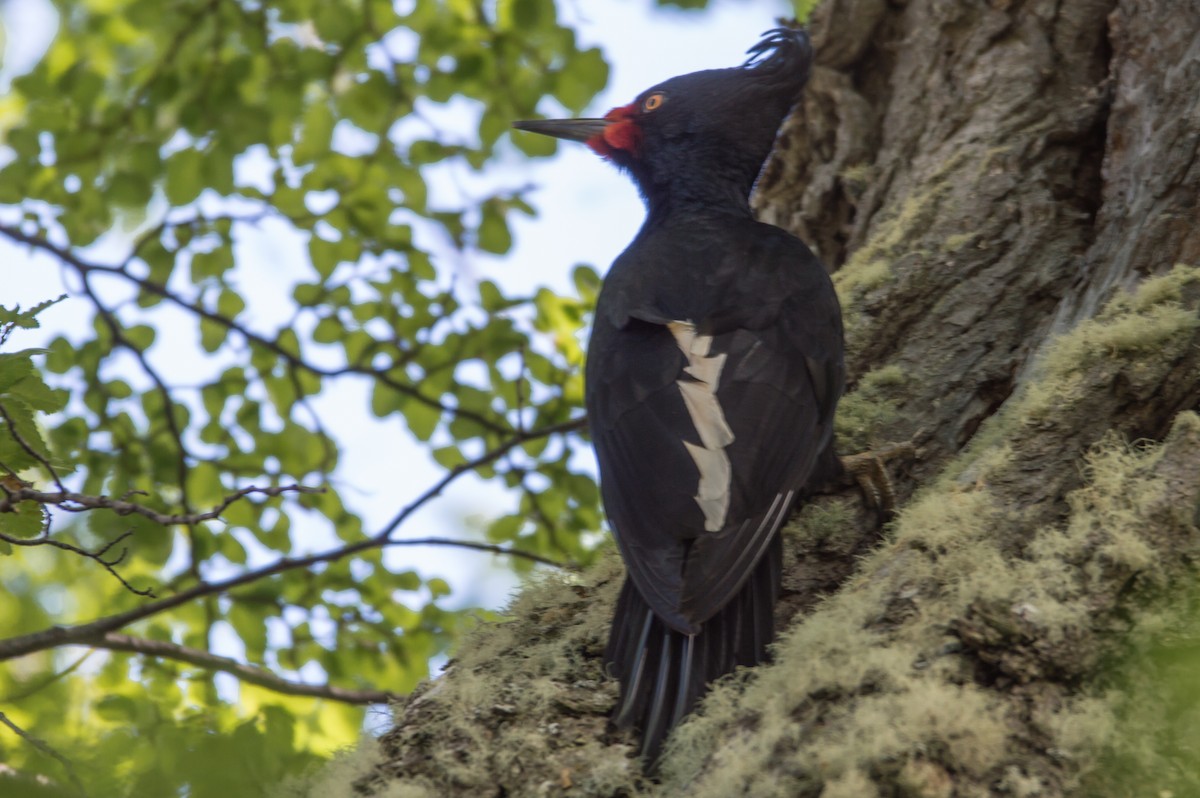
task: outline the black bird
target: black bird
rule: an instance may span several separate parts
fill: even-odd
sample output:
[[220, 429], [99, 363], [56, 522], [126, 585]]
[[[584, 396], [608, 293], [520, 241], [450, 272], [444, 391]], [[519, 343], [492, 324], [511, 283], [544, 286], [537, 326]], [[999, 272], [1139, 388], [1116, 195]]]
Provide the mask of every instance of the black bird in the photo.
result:
[[805, 31], [780, 28], [767, 32], [741, 67], [696, 72], [665, 81], [601, 118], [516, 122], [524, 130], [582, 142], [632, 175], [648, 207], [647, 218], [633, 242], [614, 262], [598, 299], [586, 366], [586, 403], [600, 471], [602, 498], [628, 572], [615, 612], [605, 661], [621, 682], [621, 698], [613, 716], [617, 726], [641, 728], [644, 756], [654, 763], [667, 734], [694, 706], [709, 682], [739, 666], [761, 663], [774, 636], [773, 611], [781, 582], [782, 546], [779, 529], [797, 498], [840, 473], [833, 449], [833, 417], [845, 381], [840, 307], [827, 272], [806, 245], [789, 233], [753, 219], [749, 195], [780, 127], [810, 74], [813, 48]]

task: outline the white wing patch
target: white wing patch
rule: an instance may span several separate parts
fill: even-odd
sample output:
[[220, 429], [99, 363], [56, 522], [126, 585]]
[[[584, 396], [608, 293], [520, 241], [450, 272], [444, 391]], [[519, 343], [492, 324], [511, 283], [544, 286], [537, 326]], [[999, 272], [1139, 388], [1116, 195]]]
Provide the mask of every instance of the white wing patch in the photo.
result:
[[688, 321], [675, 321], [666, 325], [689, 363], [683, 371], [693, 379], [677, 381], [688, 412], [701, 440], [701, 447], [684, 440], [685, 447], [697, 466], [700, 476], [696, 501], [705, 516], [705, 530], [718, 531], [724, 527], [729, 507], [732, 472], [729, 458], [723, 449], [735, 440], [715, 394], [726, 358], [725, 354], [709, 355], [713, 336], [697, 334], [694, 324]]

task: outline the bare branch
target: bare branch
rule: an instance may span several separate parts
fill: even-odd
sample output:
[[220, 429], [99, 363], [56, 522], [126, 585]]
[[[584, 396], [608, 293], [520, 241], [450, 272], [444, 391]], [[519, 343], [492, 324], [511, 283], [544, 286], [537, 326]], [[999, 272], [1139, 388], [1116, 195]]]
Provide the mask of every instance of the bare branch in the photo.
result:
[[[324, 489], [296, 485], [262, 488], [251, 486], [226, 496], [220, 504], [207, 512], [186, 514], [164, 514], [142, 505], [104, 496], [94, 496], [62, 490], [55, 492], [41, 492], [25, 486], [13, 488], [0, 481], [0, 490], [4, 495], [0, 500], [0, 513], [17, 511], [16, 505], [23, 501], [31, 501], [75, 513], [107, 508], [120, 515], [139, 514], [165, 526], [180, 524], [191, 525], [216, 518], [232, 503], [249, 495], [277, 496], [288, 492], [319, 493]], [[128, 532], [121, 534], [97, 550], [93, 551], [50, 537], [48, 524], [42, 535], [32, 538], [21, 538], [0, 532], [0, 540], [12, 545], [26, 547], [51, 546], [98, 562], [130, 592], [143, 597], [156, 598], [154, 591], [149, 588], [142, 589], [133, 587], [115, 568], [126, 556], [128, 549], [124, 546], [115, 557], [107, 557], [108, 552], [132, 534]]]
[[155, 598], [154, 590], [148, 588], [142, 589], [133, 587], [115, 568], [124, 558], [128, 549], [124, 547], [116, 557], [109, 559], [104, 556], [113, 546], [129, 537], [133, 532], [126, 532], [118, 536], [97, 551], [92, 551], [49, 537], [48, 529], [37, 538], [19, 538], [0, 532], [0, 540], [12, 545], [27, 547], [50, 546], [96, 561], [103, 567], [129, 591], [142, 597]]
[[19, 737], [45, 755], [58, 761], [66, 773], [68, 778], [80, 796], [87, 796], [86, 791], [71, 762], [63, 755], [39, 738], [34, 736], [15, 724], [4, 713], [0, 711], [0, 724], [6, 726]]
[[538, 555], [466, 541], [394, 540], [390, 537], [406, 519], [436, 496], [457, 478], [499, 458], [515, 447], [530, 440], [581, 429], [586, 421], [580, 418], [511, 438], [503, 444], [473, 460], [459, 465], [404, 508], [376, 535], [326, 552], [300, 557], [284, 557], [272, 564], [227, 579], [211, 582], [200, 582], [174, 595], [86, 623], [72, 626], [54, 626], [35, 632], [0, 641], [0, 661], [69, 644], [77, 644], [100, 637], [135, 622], [187, 603], [198, 598], [226, 593], [239, 587], [290, 571], [339, 560], [366, 550], [391, 546], [422, 545], [451, 545], [537, 559]]
[[450, 484], [463, 474], [473, 471], [498, 459], [523, 443], [556, 434], [579, 430], [586, 426], [586, 418], [577, 418], [566, 422], [541, 428], [530, 432], [516, 434], [503, 444], [487, 452], [475, 459], [461, 464], [453, 469], [411, 503], [400, 511], [377, 536], [386, 539], [414, 512], [431, 499], [436, 497]]
[[241, 681], [268, 689], [281, 694], [329, 699], [351, 704], [363, 704], [384, 703], [396, 699], [399, 695], [387, 691], [367, 689], [351, 689], [328, 685], [313, 685], [287, 680], [264, 668], [239, 662], [233, 659], [198, 649], [163, 641], [148, 640], [114, 632], [110, 632], [82, 643], [95, 648], [132, 653], [182, 662], [207, 670], [229, 673]]
[[[31, 501], [76, 513], [100, 509], [109, 509], [120, 515], [138, 514], [164, 526], [179, 525], [190, 525], [217, 518], [234, 502], [251, 495], [273, 497], [288, 493], [316, 494], [324, 492], [324, 488], [298, 485], [263, 487], [250, 486], [231, 493], [213, 508], [203, 512], [186, 514], [172, 514], [162, 513], [146, 506], [121, 499], [115, 499], [105, 496], [96, 496], [68, 491], [44, 492], [28, 488], [6, 490], [7, 496], [0, 500], [0, 513], [12, 511], [18, 502]], [[18, 539], [9, 541], [18, 545], [34, 545], [34, 541], [42, 539], [25, 540]]]
[[425, 537], [418, 538], [395, 540], [389, 540], [385, 545], [389, 547], [394, 546], [410, 547], [415, 546], [438, 546], [460, 548], [529, 560], [536, 563], [549, 566], [563, 570], [573, 570], [576, 566], [539, 555], [535, 553], [488, 543], [441, 537]]

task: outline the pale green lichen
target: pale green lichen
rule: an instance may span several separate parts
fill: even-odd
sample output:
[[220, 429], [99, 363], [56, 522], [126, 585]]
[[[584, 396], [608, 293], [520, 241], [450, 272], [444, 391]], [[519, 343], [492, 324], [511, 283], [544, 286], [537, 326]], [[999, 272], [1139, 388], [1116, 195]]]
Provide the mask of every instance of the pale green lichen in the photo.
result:
[[965, 233], [955, 234], [947, 237], [943, 244], [943, 251], [947, 253], [951, 253], [961, 249], [973, 241], [979, 235], [973, 232], [971, 233]]
[[862, 162], [855, 164], [846, 166], [840, 173], [839, 177], [844, 181], [850, 184], [858, 186], [866, 186], [870, 184], [875, 177], [876, 170], [873, 164], [869, 162]]
[[1077, 402], [1086, 387], [1085, 374], [1096, 365], [1121, 360], [1131, 360], [1130, 369], [1145, 371], [1173, 362], [1191, 345], [1195, 332], [1200, 326], [1200, 317], [1195, 308], [1184, 307], [1180, 302], [1184, 287], [1200, 281], [1200, 269], [1181, 265], [1164, 275], [1146, 280], [1131, 294], [1120, 294], [1110, 301], [1095, 319], [1080, 324], [1073, 330], [1059, 337], [1046, 352], [1039, 366], [1039, 373], [1023, 398], [1023, 416], [1035, 420], [1058, 411], [1062, 405]]
[[[361, 798], [361, 794], [354, 790], [353, 785], [384, 762], [384, 755], [378, 740], [371, 737], [363, 737], [355, 748], [342, 751], [315, 772], [306, 777], [291, 777], [269, 792], [269, 798]], [[437, 793], [428, 784], [393, 782], [375, 794], [376, 798], [437, 798]]]
[[835, 427], [840, 449], [850, 452], [864, 450], [879, 443], [879, 433], [895, 420], [900, 400], [904, 393], [908, 377], [899, 366], [892, 364], [871, 371], [861, 377], [856, 388], [840, 400], [835, 421]]
[[[1108, 643], [1095, 630], [1098, 596], [1111, 596], [1135, 571], [1145, 584], [1164, 580], [1145, 531], [1161, 523], [1162, 481], [1156, 470], [1167, 449], [1200, 424], [1195, 414], [1182, 414], [1165, 445], [1132, 447], [1115, 436], [1106, 437], [1087, 455], [1087, 485], [1070, 496], [1067, 522], [1037, 530], [1023, 558], [1004, 553], [1005, 535], [1023, 524], [1022, 515], [1006, 508], [986, 484], [969, 490], [945, 485], [923, 493], [900, 515], [890, 543], [865, 559], [858, 575], [789, 632], [779, 644], [774, 664], [716, 688], [696, 718], [684, 724], [670, 741], [662, 793], [702, 796], [752, 795], [934, 794], [947, 783], [941, 761], [954, 771], [954, 794], [987, 794], [986, 786], [1002, 780], [1017, 794], [1036, 794], [1035, 785], [1062, 777], [1056, 773], [1033, 774], [1011, 764], [1010, 712], [1018, 711], [1002, 693], [971, 683], [970, 657], [945, 651], [945, 631], [964, 621], [985, 623], [1000, 635], [999, 663], [1018, 679], [1045, 678], [1041, 668], [1094, 672]], [[1062, 735], [1048, 744], [1062, 747], [1082, 774], [1102, 766], [1101, 746], [1129, 736], [1119, 727], [1110, 696], [1104, 701], [1067, 698], [1039, 719], [1039, 727]], [[1195, 507], [1178, 516], [1184, 527]], [[783, 786], [780, 772], [795, 780]], [[908, 607], [891, 618], [894, 606]], [[976, 617], [977, 608], [995, 608]]]
[[858, 538], [858, 533], [854, 523], [854, 511], [849, 501], [842, 499], [836, 499], [826, 502], [805, 504], [784, 528], [783, 533], [788, 536], [807, 543], [819, 543], [848, 545]]
[[940, 480], [962, 484], [987, 481], [989, 475], [1008, 468], [1011, 452], [1010, 439], [1019, 427], [1037, 426], [1064, 412], [1092, 391], [1098, 369], [1110, 375], [1122, 370], [1133, 378], [1152, 378], [1153, 374], [1167, 369], [1193, 345], [1200, 323], [1200, 311], [1180, 304], [1186, 287], [1200, 282], [1200, 269], [1179, 264], [1166, 274], [1145, 280], [1133, 292], [1122, 292], [1108, 302], [1096, 318], [1085, 321], [1049, 343], [1031, 378], [997, 413], [986, 420], [973, 438], [965, 453], [949, 465]]

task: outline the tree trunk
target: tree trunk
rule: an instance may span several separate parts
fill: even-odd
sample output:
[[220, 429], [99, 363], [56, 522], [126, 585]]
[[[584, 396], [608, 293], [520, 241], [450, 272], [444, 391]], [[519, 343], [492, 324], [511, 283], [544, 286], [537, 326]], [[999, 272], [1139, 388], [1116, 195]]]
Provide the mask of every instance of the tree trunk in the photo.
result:
[[756, 198], [762, 218], [799, 233], [834, 271], [846, 313], [851, 384], [838, 422], [843, 451], [913, 439], [918, 456], [893, 468], [900, 517], [880, 534], [852, 490], [822, 498], [799, 513], [787, 533], [790, 554], [775, 662], [723, 681], [671, 739], [658, 781], [642, 778], [631, 740], [606, 726], [615, 691], [598, 662], [621, 573], [614, 557], [583, 577], [531, 586], [515, 603], [509, 623], [484, 626], [461, 644], [461, 657], [396, 711], [397, 725], [358, 790], [386, 795], [679, 795], [930, 796], [1184, 795], [1200, 789], [1198, 692], [1174, 676], [1200, 668], [1193, 568], [1200, 540], [1200, 362], [1200, 163], [1200, 3], [1168, 0], [993, 0], [987, 2], [828, 0], [813, 17], [818, 63], [803, 106], [785, 126]]

